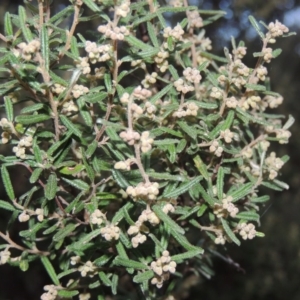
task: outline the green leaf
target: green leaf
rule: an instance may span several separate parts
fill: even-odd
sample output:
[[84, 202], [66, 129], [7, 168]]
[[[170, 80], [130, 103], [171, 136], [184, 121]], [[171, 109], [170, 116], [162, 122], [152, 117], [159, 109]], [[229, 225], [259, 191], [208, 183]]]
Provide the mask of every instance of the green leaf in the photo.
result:
[[11, 21], [11, 17], [9, 12], [7, 12], [5, 13], [4, 22], [4, 28], [5, 32], [4, 30], [6, 36], [12, 36], [14, 35], [13, 30], [12, 22]]
[[117, 223], [121, 221], [124, 217], [124, 212], [125, 210], [129, 211], [134, 205], [130, 202], [127, 202], [122, 208], [118, 210], [118, 211], [114, 216], [112, 220], [112, 223]]
[[50, 119], [50, 116], [48, 115], [42, 114], [39, 114], [35, 115], [20, 115], [15, 118], [15, 121], [24, 125], [29, 125], [37, 123], [40, 123]]
[[50, 59], [49, 54], [49, 41], [48, 30], [45, 24], [42, 26], [41, 33], [41, 52], [43, 60], [43, 64], [45, 68], [46, 71], [50, 70], [49, 69], [49, 63]]
[[149, 280], [154, 277], [154, 272], [151, 270], [150, 270], [140, 273], [133, 277], [133, 282], [138, 283], [142, 283]]
[[240, 246], [240, 242], [237, 238], [234, 233], [230, 228], [226, 220], [222, 218], [221, 217], [221, 221], [224, 229], [229, 238], [236, 244], [239, 246]]
[[100, 267], [106, 264], [113, 256], [114, 255], [103, 254], [105, 255], [103, 255], [95, 260], [93, 263], [98, 267]]
[[173, 87], [173, 83], [170, 84], [165, 87], [160, 91], [154, 95], [154, 96], [149, 99], [149, 101], [153, 104], [155, 104], [156, 101], [163, 98], [163, 96], [167, 94]]
[[111, 286], [112, 294], [115, 295], [117, 294], [118, 281], [119, 277], [117, 274], [113, 274], [112, 279], [112, 284]]
[[63, 298], [71, 298], [79, 294], [79, 291], [75, 290], [67, 291], [69, 290], [58, 290], [58, 296], [62, 297]]
[[245, 87], [250, 90], [259, 91], [266, 91], [266, 87], [264, 85], [256, 84], [245, 84]]
[[35, 168], [30, 177], [29, 182], [33, 184], [34, 183], [38, 180], [40, 176], [43, 171], [43, 169], [41, 168]]
[[2, 166], [1, 171], [1, 175], [4, 187], [7, 194], [10, 200], [14, 200], [15, 198], [14, 190], [11, 182], [9, 174], [5, 166]]
[[187, 125], [187, 123], [182, 121], [178, 121], [177, 123], [185, 133], [191, 137], [191, 138], [195, 140], [197, 136], [197, 132], [194, 127]]
[[98, 273], [99, 277], [104, 284], [104, 285], [109, 286], [113, 285], [112, 284], [112, 283], [111, 281], [105, 273], [101, 271], [101, 272]]
[[154, 205], [152, 208], [155, 213], [159, 219], [163, 221], [168, 227], [174, 231], [179, 232], [177, 233], [183, 234], [185, 233], [184, 229], [181, 227], [166, 214], [163, 212], [162, 208], [158, 205]]
[[66, 178], [62, 178], [65, 182], [78, 189], [84, 191], [88, 191], [90, 187], [87, 183], [79, 179], [70, 180]]
[[67, 247], [67, 248], [72, 249], [79, 249], [85, 245], [90, 241], [96, 237], [101, 234], [101, 228], [94, 230], [88, 234], [79, 239], [79, 241], [78, 241]]
[[13, 122], [14, 117], [13, 104], [10, 98], [8, 97], [4, 97], [4, 102], [5, 106], [6, 116], [9, 122]]
[[163, 197], [166, 198], [176, 198], [180, 195], [184, 193], [190, 189], [193, 185], [199, 182], [202, 178], [202, 176], [198, 176], [193, 179], [185, 182], [182, 184], [177, 188], [167, 193], [163, 194]]
[[258, 214], [252, 211], [245, 211], [243, 212], [242, 212], [236, 215], [235, 218], [242, 219], [248, 221], [254, 221], [258, 222], [260, 217]]
[[185, 236], [179, 233], [178, 232], [171, 229], [170, 231], [171, 235], [175, 238], [177, 242], [187, 250], [190, 251], [190, 250], [201, 249], [201, 248], [194, 246], [191, 244], [190, 243]]
[[147, 28], [149, 36], [153, 45], [157, 48], [159, 48], [159, 45], [157, 37], [157, 32], [156, 34], [155, 27], [151, 24], [153, 23], [147, 22]]
[[184, 260], [189, 259], [204, 253], [204, 250], [200, 248], [199, 249], [191, 250], [184, 253], [171, 256], [171, 260], [176, 262], [177, 263], [182, 263]]
[[67, 226], [65, 227], [60, 229], [53, 237], [53, 241], [57, 242], [65, 238], [66, 237], [75, 230], [76, 226], [75, 224], [67, 224]]
[[83, 0], [84, 4], [86, 4], [91, 10], [95, 12], [99, 12], [101, 11], [99, 7], [97, 5], [93, 0]]
[[257, 22], [253, 16], [250, 16], [248, 17], [250, 22], [254, 28], [257, 31], [258, 35], [262, 38], [260, 39], [264, 39], [265, 36], [264, 35], [260, 28], [259, 24]]
[[60, 285], [60, 283], [55, 271], [48, 257], [44, 256], [41, 256], [41, 260], [48, 274], [52, 280], [53, 283], [58, 286]]
[[207, 205], [206, 204], [202, 204], [199, 209], [197, 213], [197, 217], [201, 217], [205, 212], [207, 209]]
[[219, 167], [217, 177], [217, 193], [219, 200], [222, 200], [223, 199], [223, 195], [224, 191], [223, 193], [224, 183], [224, 171], [223, 167]]
[[21, 110], [21, 113], [30, 113], [35, 112], [41, 109], [45, 109], [46, 108], [45, 104], [41, 103], [37, 103], [37, 104], [30, 105], [25, 107]]
[[29, 42], [33, 40], [33, 37], [31, 32], [27, 26], [26, 23], [27, 15], [26, 17], [26, 12], [24, 8], [25, 7], [19, 6], [18, 11], [19, 15], [19, 19], [21, 28], [23, 35], [27, 42]]
[[127, 36], [125, 36], [124, 40], [132, 46], [133, 46], [139, 49], [144, 50], [154, 50], [155, 48], [151, 46], [150, 45], [143, 42], [135, 37], [131, 35]]
[[273, 58], [275, 58], [279, 56], [282, 52], [282, 49], [279, 48], [274, 50], [273, 49], [272, 54]]
[[127, 268], [140, 269], [147, 269], [150, 268], [146, 265], [140, 262], [128, 259], [120, 258], [122, 257], [118, 256], [113, 260], [114, 265], [118, 266], [122, 266]]
[[51, 200], [55, 197], [57, 190], [57, 178], [55, 173], [51, 173], [49, 177], [45, 188], [45, 195], [46, 199]]
[[15, 207], [6, 201], [0, 200], [0, 208], [2, 208], [6, 210], [13, 211], [17, 210], [16, 209]]
[[113, 169], [112, 168], [112, 173], [113, 177], [116, 182], [121, 188], [126, 190], [129, 185], [130, 187], [130, 185], [126, 179], [125, 178], [120, 171]]
[[83, 136], [82, 135], [82, 132], [77, 128], [75, 124], [70, 121], [66, 116], [61, 114], [60, 117], [61, 120], [64, 125], [74, 134], [79, 137]]
[[154, 144], [159, 146], [160, 145], [164, 146], [167, 145], [171, 145], [179, 142], [179, 140], [177, 139], [171, 139], [165, 138], [167, 139], [159, 140], [154, 140]]
[[209, 176], [206, 165], [202, 160], [198, 154], [197, 156], [193, 158], [193, 160], [195, 164], [196, 167], [202, 176], [207, 180], [209, 179]]
[[258, 203], [263, 203], [269, 201], [270, 197], [271, 196], [266, 195], [264, 196], [259, 197], [255, 198], [253, 198], [252, 197], [251, 202]]
[[21, 271], [25, 272], [27, 271], [29, 267], [29, 263], [28, 260], [21, 260], [19, 264], [19, 266], [21, 270]]
[[239, 188], [234, 191], [229, 193], [229, 197], [230, 195], [233, 199], [232, 202], [235, 202], [249, 194], [253, 187], [253, 183], [250, 182], [243, 185]]
[[233, 110], [230, 110], [228, 113], [228, 114], [225, 121], [222, 125], [221, 130], [225, 130], [230, 128], [234, 119], [234, 116], [235, 114]]

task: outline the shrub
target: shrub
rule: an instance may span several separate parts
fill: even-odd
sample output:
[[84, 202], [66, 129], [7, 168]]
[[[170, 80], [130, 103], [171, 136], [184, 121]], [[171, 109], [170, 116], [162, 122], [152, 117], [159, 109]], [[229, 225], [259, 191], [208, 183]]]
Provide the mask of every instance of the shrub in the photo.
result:
[[[203, 28], [224, 14], [219, 11], [203, 11], [182, 1], [171, 1], [169, 6], [160, 5], [155, 1], [107, 1], [77, 0], [55, 15], [51, 11], [50, 1], [39, 0], [37, 7], [27, 2], [26, 9], [20, 5], [17, 15], [5, 14], [5, 34], [0, 37], [5, 46], [1, 48], [1, 92], [5, 117], [1, 118], [2, 144], [14, 146], [6, 149], [10, 155], [1, 155], [1, 174], [7, 197], [0, 205], [10, 216], [6, 231], [1, 233], [1, 264], [17, 265], [25, 272], [32, 260], [41, 260], [52, 281], [40, 299], [63, 299], [79, 295], [79, 299], [103, 299], [107, 295], [129, 295], [133, 300], [140, 292], [144, 299], [172, 299], [177, 284], [192, 272], [198, 275], [211, 276], [211, 254], [228, 242], [240, 245], [241, 241], [264, 235], [256, 230], [260, 222], [259, 209], [270, 197], [261, 193], [261, 186], [280, 191], [288, 186], [276, 178], [288, 156], [277, 157], [275, 152], [269, 150], [271, 142], [286, 144], [290, 136], [289, 128], [293, 122], [292, 116], [285, 123], [282, 116], [270, 111], [282, 104], [283, 98], [270, 90], [267, 65], [282, 51], [271, 47], [278, 37], [288, 36], [288, 28], [279, 22], [264, 25], [266, 34], [252, 16], [250, 20], [262, 40], [262, 51], [254, 54], [258, 59], [255, 67], [248, 67], [241, 61], [248, 51], [243, 42], [237, 44], [232, 38], [232, 51], [225, 49], [223, 58], [212, 54], [212, 45]], [[9, 171], [11, 166], [26, 168], [30, 174], [25, 194], [17, 195], [17, 187], [13, 185]], [[88, 22], [92, 29], [84, 34], [76, 33], [79, 22]], [[70, 30], [64, 30], [62, 22], [72, 15], [73, 19]], [[170, 27], [166, 12], [181, 21]], [[12, 230], [18, 230], [20, 239], [17, 243], [9, 236]], [[18, 222], [26, 223], [26, 230], [21, 230]], [[84, 9], [91, 13], [83, 16]]]

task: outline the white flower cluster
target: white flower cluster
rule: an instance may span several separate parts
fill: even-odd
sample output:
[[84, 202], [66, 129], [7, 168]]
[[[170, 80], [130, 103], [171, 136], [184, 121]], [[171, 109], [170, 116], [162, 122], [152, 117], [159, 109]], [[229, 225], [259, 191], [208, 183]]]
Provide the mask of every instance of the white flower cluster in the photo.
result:
[[170, 0], [169, 2], [169, 6], [170, 5], [174, 7], [183, 7], [184, 5], [183, 0]]
[[242, 157], [244, 157], [246, 159], [250, 159], [253, 155], [253, 149], [250, 147], [248, 147], [241, 152]]
[[156, 106], [152, 104], [153, 103], [147, 101], [145, 104], [145, 112], [148, 117], [152, 119], [156, 118], [155, 117], [155, 113], [157, 110]]
[[53, 285], [47, 285], [43, 287], [45, 288], [43, 289], [47, 292], [45, 294], [44, 292], [41, 296], [41, 300], [55, 300], [56, 298], [58, 293], [56, 287]]
[[112, 51], [112, 46], [108, 44], [104, 44], [99, 46], [94, 42], [88, 41], [86, 41], [85, 46], [85, 50], [88, 54], [88, 58], [91, 63], [94, 64], [98, 62], [102, 62], [106, 61], [110, 59], [110, 54]]
[[6, 119], [7, 118], [2, 118], [0, 121], [0, 125], [2, 128], [3, 132], [1, 133], [2, 143], [4, 144], [9, 143], [7, 142], [11, 139], [12, 127], [13, 129], [13, 124]]
[[106, 218], [105, 214], [104, 214], [98, 209], [96, 209], [90, 216], [90, 222], [93, 224], [101, 225], [102, 223], [106, 222]]
[[132, 110], [133, 114], [134, 115], [132, 115], [134, 119], [136, 119], [140, 117], [143, 113], [143, 108], [138, 105], [135, 103], [131, 103], [130, 108]]
[[9, 261], [11, 255], [10, 251], [6, 250], [4, 250], [0, 252], [0, 265], [2, 265]]
[[135, 88], [133, 92], [134, 97], [141, 100], [146, 100], [146, 99], [151, 97], [152, 95], [151, 91], [148, 90], [143, 88], [140, 86], [139, 86]]
[[23, 42], [17, 45], [18, 49], [14, 49], [13, 52], [16, 57], [22, 56], [20, 57], [27, 61], [33, 60], [34, 54], [38, 52], [40, 48], [40, 42], [37, 40], [33, 40], [28, 43]]
[[187, 116], [197, 116], [198, 111], [199, 107], [193, 102], [188, 102], [183, 104], [177, 111], [173, 113], [173, 117], [176, 117], [181, 118]]
[[35, 213], [39, 222], [42, 222], [44, 219], [44, 209], [38, 208], [35, 210]]
[[183, 34], [184, 34], [184, 30], [182, 28], [180, 24], [177, 24], [173, 29], [170, 27], [166, 27], [163, 34], [164, 38], [172, 37], [177, 40], [182, 40]]
[[88, 61], [88, 57], [79, 57], [79, 59], [80, 60], [76, 61], [76, 68], [80, 69], [82, 70], [82, 74], [89, 74], [91, 71], [90, 65]]
[[90, 261], [87, 261], [87, 262], [78, 268], [78, 270], [81, 274], [82, 277], [86, 277], [88, 275], [89, 277], [93, 277], [97, 272], [96, 273], [96, 268], [94, 264]]
[[115, 162], [114, 168], [116, 169], [125, 170], [129, 171], [130, 169], [130, 167], [133, 161], [132, 159], [128, 159], [124, 161], [120, 161], [116, 163]]
[[18, 216], [18, 220], [21, 222], [27, 222], [30, 218], [30, 216], [27, 211], [24, 211]]
[[273, 22], [269, 23], [268, 28], [269, 32], [267, 33], [267, 37], [272, 39], [268, 42], [275, 42], [275, 38], [278, 37], [282, 36], [285, 33], [289, 32], [289, 29], [283, 24], [277, 20], [276, 19], [275, 23]]
[[145, 209], [141, 214], [135, 224], [130, 226], [127, 232], [130, 235], [135, 235], [131, 240], [132, 245], [135, 249], [138, 245], [144, 243], [147, 239], [146, 235], [142, 233], [149, 233], [149, 228], [143, 223], [148, 222], [154, 226], [160, 223], [160, 220], [156, 215], [151, 209]]
[[273, 53], [272, 55], [273, 49], [271, 48], [265, 48], [262, 52], [263, 54], [263, 58], [265, 62], [270, 63], [271, 59], [274, 58]]
[[128, 0], [123, 0], [121, 4], [115, 7], [115, 12], [117, 16], [125, 17], [129, 14], [130, 10], [130, 1]]
[[69, 116], [73, 114], [74, 113], [78, 112], [78, 107], [74, 102], [73, 100], [69, 100], [69, 101], [63, 103], [62, 110], [61, 108], [61, 113], [67, 116]]
[[72, 90], [73, 97], [77, 99], [78, 98], [83, 95], [89, 92], [89, 88], [86, 87], [82, 85], [75, 84]]
[[233, 198], [230, 196], [225, 197], [227, 198], [222, 199], [222, 204], [215, 204], [213, 212], [219, 218], [226, 217], [228, 213], [231, 217], [235, 217], [239, 210], [232, 202]]
[[252, 95], [243, 102], [241, 108], [244, 110], [248, 110], [251, 106], [251, 108], [256, 109], [260, 106], [258, 106], [261, 102], [261, 98], [260, 96]]
[[277, 129], [275, 130], [276, 134], [276, 138], [278, 138], [280, 144], [284, 144], [288, 143], [288, 139], [291, 137], [291, 132], [287, 130], [283, 129]]
[[156, 199], [158, 194], [159, 194], [159, 184], [156, 182], [142, 183], [141, 181], [136, 187], [130, 186], [127, 187], [126, 192], [129, 196], [133, 198], [134, 201], [138, 200], [136, 199], [141, 199], [147, 201]]
[[115, 224], [107, 224], [105, 227], [101, 228], [100, 232], [103, 237], [108, 241], [114, 240], [118, 240], [120, 235], [120, 229], [119, 227], [114, 225]]
[[144, 80], [142, 80], [142, 85], [146, 88], [148, 88], [155, 83], [156, 83], [156, 79], [158, 75], [156, 72], [151, 72], [153, 73], [149, 74], [146, 75]]
[[235, 58], [241, 59], [245, 56], [247, 52], [247, 48], [243, 46], [240, 46], [238, 47], [234, 50], [231, 52], [237, 57]]
[[238, 100], [233, 96], [232, 97], [226, 98], [225, 103], [228, 108], [236, 108], [238, 104]]
[[266, 165], [268, 168], [270, 173], [269, 174], [269, 179], [272, 180], [276, 178], [278, 174], [278, 172], [282, 167], [284, 163], [280, 158], [276, 157], [276, 153], [275, 152], [271, 152], [270, 156], [268, 156], [265, 160]]
[[172, 261], [168, 250], [163, 251], [163, 252], [161, 257], [151, 263], [151, 268], [154, 272], [155, 273], [155, 277], [151, 279], [151, 284], [155, 285], [158, 287], [156, 288], [161, 288], [163, 284], [163, 282], [169, 279], [170, 275], [176, 272], [176, 267], [177, 265], [175, 261]]
[[195, 68], [193, 68], [187, 67], [183, 72], [183, 74], [186, 80], [192, 83], [196, 84], [200, 82], [201, 78], [200, 71]]
[[239, 230], [239, 233], [244, 240], [251, 239], [252, 239], [256, 236], [256, 232], [254, 224], [250, 223], [249, 224], [245, 223], [241, 223], [237, 225], [237, 230]]
[[70, 259], [70, 263], [71, 265], [75, 265], [81, 262], [81, 260], [80, 256], [72, 256]]
[[80, 294], [79, 295], [79, 300], [89, 300], [91, 298], [91, 294], [89, 293], [82, 293]]
[[264, 81], [265, 81], [266, 77], [266, 76], [268, 73], [267, 68], [261, 65], [257, 68], [256, 72], [256, 76], [257, 76], [259, 80]]
[[144, 154], [145, 153], [151, 150], [152, 149], [152, 145], [154, 141], [151, 137], [150, 139], [150, 132], [148, 131], [144, 131], [143, 133], [142, 131], [141, 140], [140, 138], [141, 150]]
[[234, 136], [234, 135], [235, 134], [228, 129], [225, 130], [220, 132], [221, 139], [222, 138], [224, 139], [226, 143], [231, 143]]
[[216, 87], [212, 87], [211, 94], [210, 92], [210, 97], [217, 99], [221, 99], [223, 97], [223, 93], [222, 90]]
[[20, 159], [25, 159], [26, 157], [25, 152], [26, 148], [31, 147], [33, 139], [31, 135], [27, 136], [23, 136], [25, 137], [21, 138], [17, 146], [13, 147], [13, 149], [12, 149], [16, 156], [22, 158]]
[[90, 74], [87, 74], [86, 76], [90, 81], [94, 81], [98, 79], [102, 79], [103, 78], [106, 71], [106, 68], [105, 67], [101, 67], [99, 68], [95, 68], [95, 71], [94, 69], [95, 74], [94, 75]]
[[227, 239], [226, 240], [226, 236], [224, 236], [224, 234], [220, 232], [217, 232], [217, 236], [214, 241], [215, 244], [219, 244], [223, 245], [225, 244]]
[[129, 34], [129, 32], [125, 26], [118, 27], [113, 25], [112, 23], [108, 23], [107, 25], [101, 25], [98, 27], [98, 31], [101, 33], [102, 33], [107, 37], [113, 40], [124, 40], [124, 36], [130, 35]]
[[181, 78], [180, 78], [174, 82], [174, 85], [176, 89], [179, 92], [183, 92], [181, 93], [185, 94], [191, 91], [194, 91], [195, 88], [187, 83]]
[[137, 132], [129, 129], [126, 131], [122, 131], [119, 135], [121, 139], [129, 145], [133, 145], [138, 141], [140, 140], [140, 134]]
[[196, 10], [192, 11], [188, 11], [186, 12], [188, 19], [188, 23], [190, 28], [199, 28], [203, 27], [203, 20], [200, 16], [198, 11]]
[[243, 63], [242, 63], [240, 59], [236, 59], [238, 60], [235, 60], [233, 66], [234, 64], [234, 70], [238, 75], [246, 77], [249, 76], [250, 72], [250, 69]]
[[59, 95], [64, 92], [66, 88], [60, 84], [56, 83], [55, 84], [51, 86], [51, 90], [54, 94]]
[[168, 62], [169, 52], [162, 50], [157, 53], [157, 54], [154, 58], [155, 63], [156, 61], [157, 66], [162, 73], [166, 72], [166, 69], [167, 71], [169, 65]]
[[273, 109], [274, 108], [276, 108], [281, 105], [283, 101], [283, 97], [281, 96], [276, 97], [269, 95], [268, 95], [263, 98], [264, 103], [265, 101], [269, 107]]
[[214, 140], [210, 146], [209, 149], [210, 152], [215, 154], [218, 158], [219, 157], [221, 156], [223, 151], [223, 147], [219, 146], [219, 144], [217, 140]]

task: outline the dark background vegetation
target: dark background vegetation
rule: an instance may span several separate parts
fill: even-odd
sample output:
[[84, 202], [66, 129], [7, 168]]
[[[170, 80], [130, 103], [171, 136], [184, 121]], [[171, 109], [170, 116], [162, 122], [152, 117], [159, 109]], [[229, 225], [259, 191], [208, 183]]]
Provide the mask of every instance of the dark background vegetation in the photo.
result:
[[[225, 17], [207, 28], [208, 35], [213, 41], [215, 51], [221, 53], [224, 46], [230, 47], [230, 36], [234, 36], [238, 40], [245, 40], [249, 53], [260, 50], [261, 43], [248, 21], [248, 15], [252, 15], [266, 23], [277, 19], [287, 25], [292, 31], [296, 31], [297, 35], [278, 41], [276, 45], [283, 49], [282, 54], [270, 64], [270, 75], [272, 79], [272, 89], [284, 96], [285, 102], [277, 111], [278, 113], [291, 114], [297, 119], [292, 129], [292, 137], [288, 145], [282, 145], [274, 150], [281, 154], [288, 153], [292, 157], [283, 169], [281, 179], [287, 182], [290, 186], [290, 190], [280, 193], [271, 193], [271, 199], [262, 210], [262, 226], [258, 229], [266, 234], [265, 238], [244, 242], [241, 247], [231, 246], [221, 252], [226, 257], [234, 262], [229, 264], [216, 257], [214, 263], [216, 275], [209, 280], [202, 278], [200, 282], [191, 275], [185, 283], [176, 291], [179, 299], [228, 300], [242, 299], [247, 300], [280, 300], [284, 299], [295, 300], [300, 300], [300, 217], [300, 185], [299, 166], [300, 140], [299, 136], [300, 122], [300, 0], [220, 0], [194, 0], [189, 3], [198, 5], [202, 9], [222, 9], [228, 13]], [[6, 265], [0, 267], [0, 300], [37, 300], [42, 292], [42, 286], [50, 282], [40, 263], [33, 263], [28, 271], [24, 272]], [[0, 5], [0, 28], [2, 28], [3, 16], [6, 11], [15, 13], [18, 5], [23, 1], [1, 0]], [[17, 172], [14, 179], [15, 184], [22, 184], [22, 174]], [[68, 2], [54, 0], [54, 5], [58, 11], [61, 5]], [[250, 66], [254, 66], [255, 62], [249, 54], [245, 59]], [[0, 229], [5, 224], [6, 218], [0, 211]], [[4, 191], [0, 191], [0, 198], [5, 199]], [[235, 267], [239, 264], [240, 268]]]

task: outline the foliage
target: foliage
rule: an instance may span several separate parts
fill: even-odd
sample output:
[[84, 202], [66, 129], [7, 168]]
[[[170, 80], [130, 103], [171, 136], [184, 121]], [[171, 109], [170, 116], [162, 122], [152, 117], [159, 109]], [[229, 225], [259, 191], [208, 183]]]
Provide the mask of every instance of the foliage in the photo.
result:
[[[2, 240], [1, 264], [19, 265], [22, 270], [28, 270], [31, 261], [40, 259], [52, 281], [40, 299], [72, 298], [79, 294], [79, 299], [103, 298], [107, 295], [138, 297], [140, 291], [145, 299], [155, 299], [161, 295], [166, 299], [171, 299], [175, 284], [182, 281], [189, 272], [211, 277], [211, 253], [217, 253], [218, 244], [234, 243], [239, 246], [241, 241], [264, 235], [253, 225], [260, 222], [259, 208], [269, 197], [260, 193], [261, 186], [280, 191], [289, 186], [277, 179], [279, 171], [288, 158], [269, 151], [270, 142], [287, 143], [293, 119], [271, 113], [283, 100], [281, 96], [271, 91], [266, 65], [282, 51], [271, 47], [278, 37], [288, 35], [288, 29], [281, 23], [260, 24], [251, 16], [250, 21], [262, 40], [262, 51], [252, 54], [259, 59], [253, 69], [241, 62], [247, 50], [242, 41], [237, 45], [232, 39], [232, 52], [224, 48], [224, 57], [213, 55], [210, 40], [205, 35], [204, 27], [223, 15], [221, 11], [203, 11], [182, 1], [171, 1], [168, 7], [152, 1], [107, 1], [77, 0], [57, 14], [52, 14], [50, 1], [38, 0], [38, 8], [27, 2], [25, 8], [20, 5], [17, 16], [6, 12], [4, 35], [0, 35], [6, 46], [0, 49], [1, 93], [5, 118], [1, 118], [2, 144], [13, 145], [11, 156], [1, 156], [1, 175], [7, 196], [7, 200], [0, 200], [0, 207], [12, 215], [5, 232], [0, 232]], [[10, 167], [16, 165], [25, 168], [31, 173], [26, 193], [18, 196], [9, 174]], [[90, 33], [76, 33], [78, 23], [97, 19], [99, 27]], [[10, 232], [18, 222], [28, 223], [27, 229], [18, 232], [23, 243], [18, 244], [10, 238]], [[173, 27], [168, 26], [167, 14], [177, 15], [182, 21]], [[72, 13], [74, 18], [70, 30], [65, 31], [61, 24]], [[18, 250], [20, 255], [12, 257], [10, 247]], [[93, 14], [85, 14], [83, 10], [90, 10]]]

